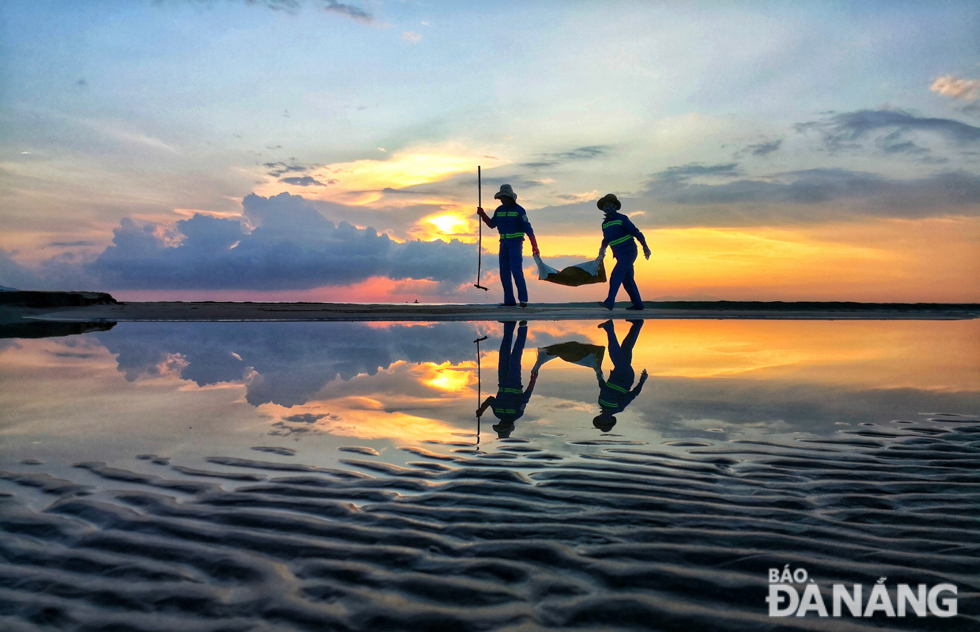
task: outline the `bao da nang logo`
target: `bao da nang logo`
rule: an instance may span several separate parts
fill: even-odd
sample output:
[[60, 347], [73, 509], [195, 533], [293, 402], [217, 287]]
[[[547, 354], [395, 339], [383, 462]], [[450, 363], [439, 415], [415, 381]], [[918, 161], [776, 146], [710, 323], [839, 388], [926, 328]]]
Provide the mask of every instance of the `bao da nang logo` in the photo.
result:
[[899, 584], [891, 587], [886, 584], [887, 578], [883, 577], [871, 586], [859, 585], [832, 584], [828, 591], [811, 579], [804, 568], [793, 569], [787, 564], [782, 570], [775, 568], [769, 569], [769, 590], [766, 598], [769, 608], [769, 616], [776, 617], [796, 616], [839, 617], [900, 617], [913, 616], [924, 617], [928, 615], [945, 618], [957, 616], [957, 586], [945, 582], [934, 586]]

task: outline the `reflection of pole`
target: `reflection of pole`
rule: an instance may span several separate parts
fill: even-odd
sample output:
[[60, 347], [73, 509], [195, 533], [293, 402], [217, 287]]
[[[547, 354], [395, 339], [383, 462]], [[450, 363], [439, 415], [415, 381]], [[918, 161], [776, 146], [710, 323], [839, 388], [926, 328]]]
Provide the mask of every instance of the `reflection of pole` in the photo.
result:
[[[482, 383], [480, 349], [479, 343], [488, 338], [488, 336], [484, 336], [474, 341], [477, 346], [478, 381], [478, 390], [477, 410], [478, 412], [482, 405]], [[477, 413], [477, 426], [476, 447], [479, 449], [481, 430], [481, 416]]]

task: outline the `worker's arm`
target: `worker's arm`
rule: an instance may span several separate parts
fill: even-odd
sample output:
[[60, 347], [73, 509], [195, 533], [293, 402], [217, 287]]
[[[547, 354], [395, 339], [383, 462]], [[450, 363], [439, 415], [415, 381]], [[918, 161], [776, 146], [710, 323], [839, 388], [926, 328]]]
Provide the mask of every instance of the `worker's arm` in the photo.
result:
[[647, 244], [644, 236], [628, 218], [624, 218], [623, 222], [623, 226], [627, 231], [631, 235], [639, 241], [642, 245], [645, 258], [649, 259], [652, 253]]
[[494, 396], [489, 396], [482, 404], [478, 410], [477, 408], [476, 415], [477, 417], [481, 417], [488, 407], [490, 407], [495, 399]]
[[524, 397], [525, 405], [530, 398], [535, 385], [538, 374], [537, 371], [531, 372], [529, 383], [527, 388], [524, 393]]
[[521, 214], [521, 220], [523, 225], [524, 231], [528, 238], [532, 246], [532, 253], [537, 256], [540, 256], [540, 253], [533, 230], [526, 214]]
[[496, 212], [493, 217], [489, 217], [486, 213], [483, 208], [478, 206], [477, 213], [487, 225], [490, 229], [495, 229], [497, 225], [496, 218]]

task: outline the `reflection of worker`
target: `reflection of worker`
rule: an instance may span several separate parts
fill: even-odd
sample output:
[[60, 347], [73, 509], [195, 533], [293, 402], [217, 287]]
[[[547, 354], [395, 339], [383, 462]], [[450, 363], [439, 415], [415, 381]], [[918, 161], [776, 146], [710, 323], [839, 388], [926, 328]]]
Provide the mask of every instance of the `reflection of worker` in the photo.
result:
[[527, 334], [526, 321], [521, 321], [516, 342], [511, 350], [515, 322], [504, 322], [504, 332], [499, 354], [498, 369], [498, 391], [496, 396], [489, 396], [475, 413], [479, 418], [489, 406], [500, 422], [492, 427], [501, 439], [508, 437], [514, 428], [514, 422], [524, 414], [525, 408], [532, 394], [537, 376], [537, 371], [531, 373], [528, 388], [524, 391], [522, 385], [522, 356]]
[[500, 200], [501, 204], [490, 218], [483, 209], [478, 207], [477, 213], [491, 229], [496, 228], [500, 234], [499, 257], [500, 275], [504, 296], [503, 306], [515, 306], [512, 278], [517, 287], [518, 298], [521, 307], [526, 307], [528, 300], [527, 289], [523, 271], [523, 246], [525, 234], [531, 242], [533, 254], [539, 255], [539, 249], [525, 210], [516, 203], [517, 196], [510, 184], [503, 184], [494, 197]]
[[639, 394], [647, 378], [647, 370], [643, 370], [638, 384], [633, 388], [635, 373], [632, 367], [632, 352], [643, 324], [643, 320], [630, 320], [631, 328], [620, 347], [612, 321], [607, 321], [599, 325], [607, 333], [609, 356], [614, 365], [607, 380], [603, 380], [601, 368], [596, 372], [600, 390], [598, 401], [602, 412], [593, 420], [594, 426], [604, 432], [609, 432], [616, 423], [615, 414], [623, 411]]

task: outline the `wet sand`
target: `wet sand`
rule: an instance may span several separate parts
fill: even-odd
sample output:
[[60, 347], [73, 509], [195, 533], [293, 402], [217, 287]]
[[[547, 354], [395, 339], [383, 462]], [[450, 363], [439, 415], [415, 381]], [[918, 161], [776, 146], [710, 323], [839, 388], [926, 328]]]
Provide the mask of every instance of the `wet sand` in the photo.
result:
[[492, 304], [405, 304], [313, 303], [209, 302], [119, 302], [78, 306], [6, 307], [10, 318], [50, 321], [101, 322], [154, 321], [418, 321], [513, 320], [658, 319], [798, 319], [815, 320], [970, 319], [980, 317], [980, 304], [881, 304], [838, 302], [730, 302], [679, 301], [675, 302], [648, 302], [645, 311], [626, 311], [627, 303], [618, 304], [612, 312], [594, 303], [568, 303], [532, 304], [525, 308], [515, 307], [502, 308]]

